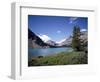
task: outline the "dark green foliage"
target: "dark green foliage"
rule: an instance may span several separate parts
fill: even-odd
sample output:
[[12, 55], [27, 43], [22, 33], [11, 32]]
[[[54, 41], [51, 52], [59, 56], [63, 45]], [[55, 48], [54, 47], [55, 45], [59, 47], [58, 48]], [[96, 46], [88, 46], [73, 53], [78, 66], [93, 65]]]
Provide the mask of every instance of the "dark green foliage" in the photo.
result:
[[75, 51], [71, 52], [63, 52], [56, 54], [55, 54], [51, 56], [41, 57], [43, 58], [36, 57], [31, 60], [28, 62], [28, 66], [42, 66], [55, 65], [65, 65], [78, 64], [87, 64], [88, 62], [88, 58], [87, 53], [83, 52], [84, 51], [78, 52], [80, 51], [76, 52]]
[[88, 62], [87, 54], [83, 52], [84, 53], [79, 53], [79, 56], [77, 56], [72, 58], [72, 62], [75, 64], [79, 64], [84, 63], [82, 64], [87, 64]]
[[38, 58], [43, 58], [43, 56], [38, 56]]
[[81, 45], [80, 34], [81, 34], [80, 31], [80, 27], [78, 26], [74, 26], [73, 33], [72, 46], [72, 48], [76, 51], [82, 51], [83, 50], [83, 46]]

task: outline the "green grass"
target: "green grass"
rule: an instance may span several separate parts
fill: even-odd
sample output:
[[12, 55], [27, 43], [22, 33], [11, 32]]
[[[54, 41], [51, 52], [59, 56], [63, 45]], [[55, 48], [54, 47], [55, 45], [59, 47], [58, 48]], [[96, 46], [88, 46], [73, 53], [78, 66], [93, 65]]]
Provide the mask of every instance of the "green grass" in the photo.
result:
[[39, 57], [37, 57], [31, 58], [33, 59], [28, 62], [28, 66], [42, 66], [55, 65], [65, 65], [78, 64], [87, 64], [88, 63], [88, 59], [87, 61], [88, 57], [87, 54], [84, 52], [78, 52], [72, 51], [74, 52], [63, 52], [56, 54], [55, 54], [51, 56], [41, 57], [43, 56]]

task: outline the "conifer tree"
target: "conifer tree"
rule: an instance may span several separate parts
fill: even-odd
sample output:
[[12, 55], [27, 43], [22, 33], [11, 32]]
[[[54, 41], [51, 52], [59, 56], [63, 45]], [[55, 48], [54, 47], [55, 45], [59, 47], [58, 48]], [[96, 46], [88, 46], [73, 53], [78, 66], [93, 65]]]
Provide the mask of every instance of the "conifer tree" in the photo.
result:
[[73, 31], [73, 35], [72, 44], [72, 48], [76, 51], [81, 51], [82, 47], [81, 47], [80, 34], [80, 27], [78, 26], [74, 26]]

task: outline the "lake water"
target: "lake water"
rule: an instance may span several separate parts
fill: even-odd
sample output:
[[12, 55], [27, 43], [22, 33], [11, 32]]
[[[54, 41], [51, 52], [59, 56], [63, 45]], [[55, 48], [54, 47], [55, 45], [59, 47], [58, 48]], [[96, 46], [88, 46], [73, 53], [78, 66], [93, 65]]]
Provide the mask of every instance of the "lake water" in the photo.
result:
[[72, 51], [72, 48], [66, 47], [62, 47], [64, 48], [44, 48], [46, 49], [42, 48], [40, 48], [36, 49], [38, 48], [32, 49], [34, 48], [29, 48], [28, 51], [29, 58], [40, 56], [46, 56], [55, 54], [66, 51]]

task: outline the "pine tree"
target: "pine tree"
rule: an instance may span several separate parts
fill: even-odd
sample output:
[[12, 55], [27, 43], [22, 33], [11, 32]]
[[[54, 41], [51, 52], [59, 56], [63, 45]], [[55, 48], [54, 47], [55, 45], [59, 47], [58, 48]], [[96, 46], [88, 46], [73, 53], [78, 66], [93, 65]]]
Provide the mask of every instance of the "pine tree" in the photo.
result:
[[72, 48], [76, 51], [81, 51], [82, 47], [81, 47], [80, 34], [80, 27], [78, 26], [74, 26], [73, 31], [73, 35], [72, 44]]

